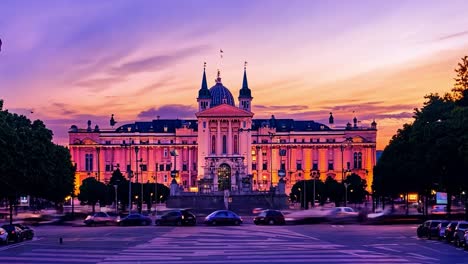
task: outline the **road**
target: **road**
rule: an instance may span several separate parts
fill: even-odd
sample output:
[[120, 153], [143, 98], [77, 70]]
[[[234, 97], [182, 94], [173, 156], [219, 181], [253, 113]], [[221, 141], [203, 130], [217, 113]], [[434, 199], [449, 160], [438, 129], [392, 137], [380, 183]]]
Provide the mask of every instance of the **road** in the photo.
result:
[[119, 264], [150, 263], [180, 264], [184, 263], [413, 263], [451, 263], [468, 263], [468, 252], [445, 243], [433, 240], [421, 239], [416, 238], [416, 225], [384, 226], [356, 225], [341, 225], [319, 224], [315, 225], [257, 226], [249, 223], [241, 226], [227, 227], [198, 226], [194, 227], [162, 227], [158, 226], [134, 227], [120, 227], [116, 226], [98, 227], [42, 226], [35, 228], [37, 237], [32, 241], [0, 247], [0, 263], [32, 263], [36, 264], [67, 263], [115, 263]]

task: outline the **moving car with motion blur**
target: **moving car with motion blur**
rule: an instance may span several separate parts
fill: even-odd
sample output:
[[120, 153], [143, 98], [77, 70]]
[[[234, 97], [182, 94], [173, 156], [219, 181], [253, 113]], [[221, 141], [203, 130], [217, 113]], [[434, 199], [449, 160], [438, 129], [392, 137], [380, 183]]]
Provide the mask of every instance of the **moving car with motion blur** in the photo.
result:
[[208, 225], [239, 225], [243, 223], [243, 222], [242, 218], [233, 212], [228, 210], [217, 210], [219, 211], [215, 211], [210, 214], [205, 218], [204, 223]]
[[1, 228], [0, 229], [0, 242], [3, 244], [8, 244], [8, 233], [5, 229]]
[[14, 225], [7, 224], [0, 227], [3, 229], [8, 233], [8, 239], [9, 241], [20, 242], [24, 240], [24, 235], [22, 229]]
[[27, 226], [20, 224], [13, 224], [18, 227], [22, 230], [23, 234], [23, 236], [25, 239], [32, 240], [34, 236], [34, 230]]
[[187, 210], [183, 209], [184, 210], [173, 210], [165, 213], [161, 215], [158, 215], [155, 221], [155, 225], [173, 225], [182, 226], [180, 225], [192, 226], [196, 225], [196, 217], [194, 214]]
[[122, 218], [118, 217], [116, 221], [119, 226], [124, 226], [137, 225], [142, 226], [146, 225], [150, 225], [152, 222], [151, 218], [147, 216], [137, 213], [133, 213], [128, 215], [127, 216]]
[[84, 221], [84, 224], [88, 226], [105, 225], [115, 223], [115, 218], [114, 218], [110, 216], [106, 213], [102, 212], [99, 212], [92, 215], [88, 215]]
[[261, 212], [260, 213], [260, 214], [254, 218], [254, 224], [258, 225], [262, 224], [275, 225], [284, 225], [285, 223], [285, 218], [283, 214], [280, 211], [276, 210], [265, 210]]

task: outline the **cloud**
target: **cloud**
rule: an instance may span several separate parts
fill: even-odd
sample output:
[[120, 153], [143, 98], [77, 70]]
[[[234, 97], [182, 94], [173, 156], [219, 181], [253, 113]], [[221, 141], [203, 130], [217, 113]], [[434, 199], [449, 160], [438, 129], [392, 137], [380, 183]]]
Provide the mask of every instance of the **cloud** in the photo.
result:
[[468, 35], [468, 30], [464, 31], [462, 31], [452, 34], [442, 36], [436, 39], [436, 40], [441, 41], [449, 39], [458, 38], [463, 36]]
[[197, 108], [189, 105], [172, 104], [170, 105], [165, 105], [158, 108], [151, 108], [145, 111], [140, 112], [137, 117], [140, 119], [154, 119], [158, 117], [158, 116], [163, 119], [178, 118], [195, 118], [195, 113], [197, 112]]
[[143, 72], [152, 72], [164, 69], [171, 65], [173, 65], [178, 61], [207, 50], [210, 47], [207, 45], [200, 45], [180, 50], [175, 52], [171, 55], [157, 55], [128, 62], [116, 67], [114, 67], [108, 72], [114, 75], [131, 74]]
[[77, 82], [76, 85], [84, 87], [90, 88], [89, 90], [92, 92], [97, 92], [106, 90], [110, 88], [113, 84], [122, 82], [126, 81], [126, 79], [122, 77], [118, 76], [112, 76], [114, 77], [101, 78], [97, 78], [82, 80]]
[[308, 109], [309, 107], [305, 105], [293, 105], [279, 106], [271, 105], [273, 106], [261, 105], [253, 105], [253, 109], [255, 110], [264, 111], [300, 111]]

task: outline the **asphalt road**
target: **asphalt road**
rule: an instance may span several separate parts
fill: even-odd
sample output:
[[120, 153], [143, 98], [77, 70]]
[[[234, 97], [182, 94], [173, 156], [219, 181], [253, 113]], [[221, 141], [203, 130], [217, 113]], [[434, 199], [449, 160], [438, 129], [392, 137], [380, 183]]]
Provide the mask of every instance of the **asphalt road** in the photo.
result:
[[162, 226], [128, 227], [109, 226], [103, 227], [41, 226], [35, 228], [36, 236], [34, 240], [0, 247], [0, 263], [32, 263], [36, 264], [49, 263], [115, 263], [119, 264], [134, 263], [315, 263], [448, 263], [468, 263], [468, 252], [445, 243], [433, 240], [421, 239], [416, 238], [416, 225], [382, 226], [358, 225], [333, 225], [327, 224], [287, 226], [256, 226], [248, 223], [241, 226], [227, 227], [223, 226], [169, 227]]

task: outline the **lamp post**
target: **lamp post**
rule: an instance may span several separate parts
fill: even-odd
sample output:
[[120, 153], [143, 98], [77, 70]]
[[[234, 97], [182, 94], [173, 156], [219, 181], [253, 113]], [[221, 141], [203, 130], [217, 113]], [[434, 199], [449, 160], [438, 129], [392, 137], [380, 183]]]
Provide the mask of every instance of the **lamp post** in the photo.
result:
[[114, 186], [115, 192], [115, 212], [117, 216], [118, 214], [118, 191], [117, 193], [118, 185], [116, 184], [112, 185]]
[[344, 205], [346, 208], [347, 204], [347, 189], [349, 185], [348, 183], [344, 183], [345, 191], [345, 198]]
[[272, 132], [268, 132], [268, 134], [270, 138], [270, 188], [271, 192], [273, 188], [273, 139], [275, 135], [276, 134]]
[[316, 191], [316, 181], [317, 177], [319, 174], [319, 172], [313, 171], [311, 174], [311, 175], [313, 179], [313, 202], [312, 207], [315, 207], [315, 203]]
[[157, 215], [157, 201], [158, 197], [157, 186], [157, 175], [154, 175], [153, 178], [155, 182], [155, 215]]
[[[136, 164], [136, 181], [137, 185], [139, 183], [138, 176], [138, 169], [140, 160], [138, 158], [139, 147], [137, 146], [135, 146]], [[138, 207], [138, 212], [140, 213], [142, 212], [143, 200], [143, 179], [141, 179], [140, 190], [140, 195], [141, 199], [140, 203]], [[138, 203], [138, 200], [137, 201]]]

